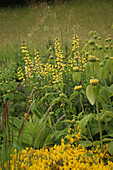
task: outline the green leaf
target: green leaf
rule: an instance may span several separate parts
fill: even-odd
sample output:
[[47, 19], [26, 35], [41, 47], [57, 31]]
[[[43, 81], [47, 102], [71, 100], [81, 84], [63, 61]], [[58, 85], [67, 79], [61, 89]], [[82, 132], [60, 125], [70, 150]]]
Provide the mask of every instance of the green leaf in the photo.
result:
[[108, 145], [108, 151], [112, 156], [113, 154], [113, 142], [110, 142]]
[[80, 145], [85, 146], [83, 147], [87, 147], [91, 146], [92, 142], [91, 144], [91, 141], [80, 141]]
[[65, 128], [64, 130], [60, 131], [56, 131], [55, 136], [57, 140], [62, 136], [66, 135], [64, 136], [66, 136], [68, 132], [69, 128]]
[[109, 65], [112, 72], [113, 72], [113, 60], [110, 60]]
[[96, 99], [97, 99], [99, 95], [102, 90], [102, 88], [100, 84], [99, 84], [94, 87], [93, 88], [93, 94], [95, 98]]
[[86, 66], [85, 70], [86, 68], [86, 76], [92, 75], [92, 71], [93, 63], [91, 62], [87, 62]]
[[74, 91], [76, 92], [72, 93], [69, 99], [69, 100], [73, 100], [75, 97], [76, 96], [78, 95], [78, 91]]
[[82, 119], [79, 121], [79, 125], [82, 132], [85, 128], [85, 127], [90, 119], [92, 118], [92, 114], [88, 114], [90, 115], [87, 115]]
[[45, 140], [43, 144], [43, 147], [51, 144], [52, 140], [52, 135], [50, 133]]
[[81, 77], [81, 73], [79, 72], [77, 72], [77, 80], [80, 81]]
[[75, 83], [77, 79], [77, 72], [74, 72], [72, 75], [73, 82]]
[[104, 137], [103, 142], [113, 141], [113, 138], [105, 138]]
[[105, 111], [105, 114], [113, 118], [113, 111]]
[[60, 97], [56, 98], [50, 103], [53, 104], [54, 104], [60, 101]]
[[111, 90], [108, 86], [104, 86], [103, 88], [102, 86], [101, 96], [108, 104], [110, 101]]
[[62, 122], [71, 123], [72, 123], [72, 121], [67, 119], [67, 120], [62, 121]]
[[40, 119], [42, 118], [42, 115], [38, 109], [36, 108], [32, 110], [32, 109], [31, 107], [32, 112]]
[[98, 62], [94, 62], [94, 69], [96, 74], [99, 75], [100, 73], [100, 67]]
[[86, 95], [88, 99], [92, 106], [93, 104], [94, 106], [96, 99], [93, 92], [93, 86], [92, 85], [88, 85], [86, 89]]
[[[38, 136], [34, 143], [34, 147], [39, 148], [43, 143], [45, 137], [46, 129], [46, 125], [44, 126], [42, 126]], [[38, 132], [38, 129], [37, 130]]]
[[36, 135], [39, 128], [39, 120], [38, 118], [33, 128], [32, 133], [33, 138], [35, 138]]
[[76, 81], [80, 81], [81, 77], [81, 73], [79, 72], [74, 72], [72, 75], [73, 82], [75, 83]]
[[68, 98], [64, 98], [64, 100], [68, 103], [66, 104], [70, 105], [70, 108], [72, 108], [72, 103]]

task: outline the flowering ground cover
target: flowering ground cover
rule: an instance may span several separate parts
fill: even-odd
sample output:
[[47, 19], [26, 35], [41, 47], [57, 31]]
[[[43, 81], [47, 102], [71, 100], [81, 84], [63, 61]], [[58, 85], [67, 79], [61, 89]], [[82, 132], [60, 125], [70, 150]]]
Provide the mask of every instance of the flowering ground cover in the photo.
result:
[[[56, 145], [49, 147], [45, 147], [39, 150], [31, 148], [26, 148], [25, 150], [19, 151], [15, 149], [13, 154], [11, 154], [12, 159], [6, 163], [2, 166], [6, 169], [9, 169], [9, 166], [11, 170], [15, 169], [27, 169], [31, 170], [40, 169], [46, 170], [44, 169], [57, 169], [61, 170], [70, 169], [77, 170], [77, 169], [81, 170], [86, 169], [84, 170], [93, 169], [97, 169], [101, 170], [102, 169], [107, 170], [111, 170], [113, 167], [113, 163], [110, 159], [110, 155], [108, 153], [108, 147], [107, 143], [104, 147], [104, 152], [102, 152], [99, 145], [94, 149], [94, 146], [91, 150], [87, 150], [83, 145], [82, 147], [79, 143], [77, 147], [73, 145], [74, 141], [79, 142], [80, 140], [80, 133], [81, 131], [78, 126], [79, 132], [78, 130], [78, 134], [74, 135], [74, 130], [70, 128], [68, 132], [70, 133], [67, 136], [68, 141], [69, 139], [69, 143], [65, 144], [65, 141], [62, 137], [61, 141], [61, 145]], [[71, 137], [69, 136], [71, 133]]]

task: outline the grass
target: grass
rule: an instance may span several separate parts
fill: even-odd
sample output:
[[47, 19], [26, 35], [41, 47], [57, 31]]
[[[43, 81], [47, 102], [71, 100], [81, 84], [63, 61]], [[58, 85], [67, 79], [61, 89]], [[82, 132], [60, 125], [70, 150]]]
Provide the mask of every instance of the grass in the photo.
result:
[[65, 43], [68, 39], [69, 44], [71, 42], [73, 33], [77, 33], [79, 36], [81, 42], [88, 38], [88, 32], [92, 30], [96, 30], [99, 34], [101, 36], [105, 38], [108, 34], [111, 34], [111, 27], [113, 23], [113, 1], [111, 0], [107, 1], [107, 0], [100, 1], [96, 0], [89, 0], [85, 1], [81, 0], [71, 0], [73, 1], [62, 3], [57, 3], [54, 5], [49, 6], [45, 3], [39, 5], [34, 7], [25, 7], [21, 8], [17, 7], [13, 8], [0, 9], [0, 50], [0, 57], [1, 61], [8, 57], [11, 61], [13, 58], [16, 44], [20, 44], [23, 39], [28, 43], [31, 50], [35, 48], [35, 49], [39, 48], [42, 52], [45, 49], [48, 39], [53, 39], [57, 36]]

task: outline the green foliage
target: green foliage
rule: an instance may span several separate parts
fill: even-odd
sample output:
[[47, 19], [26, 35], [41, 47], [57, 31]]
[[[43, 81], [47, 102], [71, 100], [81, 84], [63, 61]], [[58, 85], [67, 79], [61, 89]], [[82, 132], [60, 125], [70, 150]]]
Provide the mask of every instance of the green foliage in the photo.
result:
[[[81, 131], [81, 145], [88, 147], [94, 146], [101, 143], [101, 149], [105, 143], [108, 143], [109, 148], [109, 152], [111, 155], [110, 149], [111, 145], [109, 141], [113, 141], [113, 75], [113, 68], [112, 70], [113, 62], [113, 50], [112, 41], [100, 41], [98, 36], [96, 38], [96, 33], [92, 32], [93, 41], [87, 42], [81, 50], [79, 47], [79, 43], [78, 36], [74, 34], [72, 43], [68, 50], [69, 56], [67, 56], [66, 52], [63, 52], [63, 48], [60, 43], [57, 37], [54, 43], [52, 42], [48, 45], [47, 50], [48, 58], [46, 59], [39, 55], [38, 51], [36, 50], [31, 54], [24, 41], [17, 56], [21, 56], [21, 60], [17, 59], [17, 63], [14, 65], [14, 69], [1, 70], [2, 74], [0, 78], [1, 81], [0, 86], [0, 100], [3, 104], [9, 100], [11, 104], [10, 109], [10, 113], [8, 127], [13, 129], [13, 138], [10, 138], [10, 142], [13, 142], [13, 148], [24, 149], [27, 147], [41, 148], [46, 146], [50, 146], [55, 144], [59, 144], [62, 137], [65, 137], [70, 127], [75, 129], [79, 124]], [[4, 148], [4, 143], [6, 131], [2, 131], [1, 136], [2, 144], [1, 148]], [[3, 116], [4, 110], [3, 107], [0, 111], [1, 118]], [[27, 111], [27, 114], [24, 118], [24, 115]], [[103, 48], [100, 50], [100, 45]], [[12, 119], [14, 114], [14, 120]]]

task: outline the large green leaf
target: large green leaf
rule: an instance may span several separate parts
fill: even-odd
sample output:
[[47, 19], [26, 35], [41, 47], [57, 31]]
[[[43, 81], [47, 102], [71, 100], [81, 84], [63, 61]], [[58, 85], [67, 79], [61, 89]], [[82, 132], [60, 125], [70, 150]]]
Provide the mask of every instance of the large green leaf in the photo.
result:
[[74, 72], [72, 75], [73, 82], [75, 83], [76, 81], [80, 81], [81, 77], [81, 73], [79, 72]]
[[81, 130], [83, 131], [85, 128], [85, 127], [90, 119], [92, 118], [92, 114], [89, 114], [87, 115], [82, 119], [79, 121], [79, 125]]
[[108, 151], [112, 156], [113, 154], [113, 142], [110, 142], [108, 145]]
[[101, 74], [100, 73], [100, 67], [98, 62], [94, 62], [94, 70], [97, 75]]
[[102, 86], [101, 96], [108, 104], [110, 101], [110, 97], [112, 93], [110, 88], [108, 86], [104, 86], [103, 88]]
[[95, 104], [96, 99], [93, 92], [93, 86], [92, 85], [88, 85], [86, 89], [86, 95], [90, 103], [93, 105]]
[[75, 83], [77, 79], [77, 72], [74, 72], [72, 75], [73, 82]]
[[39, 128], [39, 120], [38, 118], [33, 128], [32, 133], [33, 139], [34, 139], [36, 135]]
[[92, 74], [92, 70], [93, 64], [92, 62], [87, 62], [85, 69], [86, 69], [86, 76], [88, 76]]
[[[46, 125], [44, 126], [42, 126], [37, 138], [34, 143], [34, 147], [38, 148], [43, 144], [45, 136], [47, 135], [45, 135], [46, 133]], [[37, 131], [38, 131], [38, 130], [37, 129]]]
[[93, 94], [95, 98], [96, 99], [97, 99], [99, 95], [102, 90], [102, 86], [99, 84], [94, 87], [93, 88]]

